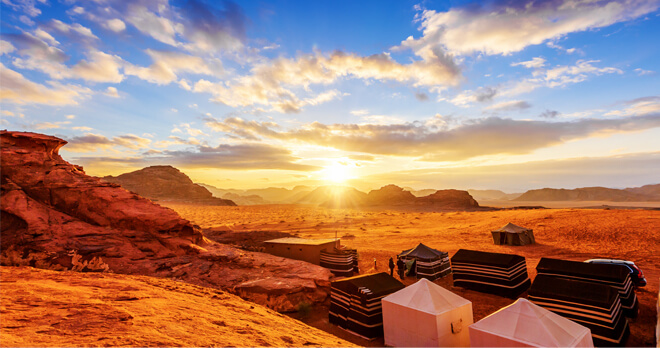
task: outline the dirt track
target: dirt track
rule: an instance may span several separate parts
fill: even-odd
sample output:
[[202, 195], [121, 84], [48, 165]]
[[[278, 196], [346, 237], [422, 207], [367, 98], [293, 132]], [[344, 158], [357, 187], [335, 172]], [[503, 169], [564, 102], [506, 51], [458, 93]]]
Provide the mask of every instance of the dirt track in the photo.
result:
[[[205, 207], [181, 205], [168, 205], [183, 216], [204, 228], [226, 226], [234, 231], [275, 231], [295, 234], [301, 237], [322, 238], [341, 237], [342, 244], [359, 250], [361, 274], [387, 270], [387, 260], [404, 249], [413, 247], [420, 242], [437, 249], [449, 252], [451, 257], [460, 248], [506, 253], [515, 253], [526, 257], [530, 278], [536, 276], [535, 267], [542, 256], [581, 261], [591, 258], [611, 258], [632, 260], [643, 270], [649, 283], [647, 287], [636, 290], [640, 303], [639, 316], [631, 321], [631, 336], [626, 346], [655, 346], [656, 305], [660, 275], [660, 211], [642, 210], [568, 209], [511, 210], [480, 212], [450, 212], [440, 213], [418, 212], [401, 212], [392, 210], [366, 211], [335, 209], [288, 205], [221, 207]], [[514, 301], [505, 298], [452, 287], [451, 276], [436, 282], [473, 302], [474, 317], [475, 321]], [[534, 229], [537, 245], [518, 247], [494, 245], [489, 231], [502, 227], [509, 222]], [[382, 340], [366, 342], [327, 324], [327, 316], [318, 315], [305, 319], [310, 324], [358, 344], [375, 346], [383, 344]], [[405, 284], [411, 284], [415, 280], [407, 279]], [[375, 257], [378, 269], [374, 267]]]

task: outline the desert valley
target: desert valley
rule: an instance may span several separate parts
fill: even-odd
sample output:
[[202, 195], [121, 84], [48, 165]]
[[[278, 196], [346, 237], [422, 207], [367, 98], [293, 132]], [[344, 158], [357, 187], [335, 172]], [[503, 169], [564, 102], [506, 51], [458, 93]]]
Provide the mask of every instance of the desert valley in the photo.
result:
[[[420, 243], [454, 255], [460, 248], [525, 256], [530, 279], [534, 280], [536, 265], [542, 257], [581, 261], [592, 258], [609, 258], [635, 261], [649, 281], [646, 287], [635, 289], [639, 300], [639, 316], [630, 320], [630, 335], [626, 346], [649, 346], [655, 343], [656, 311], [660, 273], [660, 213], [649, 200], [647, 208], [556, 208], [529, 207], [503, 208], [482, 206], [465, 191], [447, 190], [420, 197], [393, 185], [365, 194], [356, 190], [324, 188], [301, 195], [305, 203], [242, 205], [216, 198], [173, 167], [152, 168], [136, 178], [151, 183], [146, 199], [107, 181], [85, 175], [81, 168], [63, 161], [56, 152], [65, 143], [56, 138], [37, 134], [2, 132], [2, 333], [4, 346], [100, 345], [249, 346], [349, 346], [383, 346], [382, 338], [369, 341], [354, 335], [328, 322], [329, 285], [336, 277], [322, 267], [262, 253], [265, 240], [284, 237], [317, 238], [339, 238], [341, 245], [359, 250], [359, 274], [386, 272], [388, 259]], [[509, 304], [513, 299], [456, 287], [450, 274], [434, 282], [473, 302], [474, 322]], [[536, 244], [520, 246], [494, 245], [490, 232], [511, 222], [534, 230]], [[403, 282], [409, 286], [417, 280], [408, 276]], [[607, 201], [616, 207], [629, 202]]]

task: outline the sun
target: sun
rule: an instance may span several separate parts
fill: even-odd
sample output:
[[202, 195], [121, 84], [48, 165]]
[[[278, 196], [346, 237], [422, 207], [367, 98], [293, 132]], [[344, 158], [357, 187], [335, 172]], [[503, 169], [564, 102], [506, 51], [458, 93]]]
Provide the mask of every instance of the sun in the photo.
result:
[[331, 183], [341, 184], [353, 178], [353, 175], [351, 167], [348, 163], [342, 162], [336, 161], [338, 162], [333, 162], [325, 167], [321, 172], [322, 177], [324, 181], [333, 182]]

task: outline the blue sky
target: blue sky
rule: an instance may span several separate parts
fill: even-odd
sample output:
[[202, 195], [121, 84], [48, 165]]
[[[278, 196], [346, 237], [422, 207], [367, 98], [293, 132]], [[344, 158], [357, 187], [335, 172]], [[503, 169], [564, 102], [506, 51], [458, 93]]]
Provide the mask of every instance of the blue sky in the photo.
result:
[[393, 1], [136, 1], [2, 0], [0, 47], [2, 128], [55, 135], [70, 142], [60, 152], [67, 161], [83, 165], [90, 175], [115, 175], [151, 165], [171, 164], [198, 181], [224, 188], [239, 188], [346, 183], [365, 190], [391, 183], [416, 188], [493, 188], [511, 192], [544, 187], [628, 187], [657, 183], [660, 170], [660, 10], [660, 1]]

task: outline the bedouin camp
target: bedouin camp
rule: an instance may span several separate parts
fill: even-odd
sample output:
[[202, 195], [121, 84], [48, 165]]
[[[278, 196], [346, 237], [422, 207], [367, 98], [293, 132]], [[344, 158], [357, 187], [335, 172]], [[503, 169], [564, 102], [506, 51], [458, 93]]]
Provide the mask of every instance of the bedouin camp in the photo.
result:
[[329, 322], [368, 340], [383, 336], [383, 327], [381, 299], [386, 296], [404, 288], [403, 284], [388, 274], [383, 272], [374, 274], [360, 275], [331, 282], [331, 299], [329, 311]]
[[424, 278], [413, 284], [382, 299], [384, 342], [386, 346], [401, 347], [436, 347], [469, 346], [469, 338], [467, 328], [473, 321], [472, 302], [463, 298]]
[[630, 275], [627, 269], [619, 265], [611, 264], [596, 264], [573, 261], [548, 258], [543, 257], [539, 262], [536, 268], [537, 274], [541, 274], [596, 283], [614, 287], [619, 293], [624, 314], [629, 317], [636, 317], [638, 309], [638, 301]]
[[516, 297], [529, 288], [531, 282], [528, 276], [526, 262], [524, 257], [517, 255], [485, 252], [472, 250], [460, 249], [454, 255], [451, 259], [453, 274], [454, 285], [465, 288], [512, 298]]
[[339, 249], [335, 248], [331, 251], [323, 250], [320, 253], [320, 266], [329, 269], [335, 276], [341, 276], [350, 277], [356, 272], [357, 250], [353, 249]]
[[521, 346], [544, 347], [594, 347], [590, 329], [554, 313], [523, 298], [519, 298], [516, 302], [500, 309], [477, 322], [469, 326], [470, 347], [510, 347]]
[[443, 252], [429, 247], [421, 243], [419, 243], [415, 248], [404, 250], [397, 256], [407, 261], [415, 260], [414, 261], [415, 268], [408, 274], [415, 274], [418, 279], [423, 278], [434, 280], [443, 277], [451, 272], [451, 267], [449, 257], [447, 252]]
[[491, 231], [494, 243], [494, 244], [499, 245], [511, 245], [518, 246], [523, 245], [534, 244], [535, 242], [533, 230], [510, 223], [499, 229]]
[[623, 313], [620, 300], [619, 292], [611, 286], [577, 280], [573, 280], [545, 275], [537, 275], [528, 295], [529, 300], [536, 304], [587, 327], [591, 330], [594, 346], [623, 346], [629, 334], [628, 320]]

